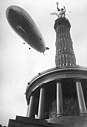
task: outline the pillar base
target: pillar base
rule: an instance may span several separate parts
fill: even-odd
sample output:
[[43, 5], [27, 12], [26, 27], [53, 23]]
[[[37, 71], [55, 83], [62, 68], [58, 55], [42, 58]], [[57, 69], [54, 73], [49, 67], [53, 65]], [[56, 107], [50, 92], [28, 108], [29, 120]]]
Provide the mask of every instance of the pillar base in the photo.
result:
[[64, 115], [62, 114], [57, 114], [56, 117], [62, 117]]

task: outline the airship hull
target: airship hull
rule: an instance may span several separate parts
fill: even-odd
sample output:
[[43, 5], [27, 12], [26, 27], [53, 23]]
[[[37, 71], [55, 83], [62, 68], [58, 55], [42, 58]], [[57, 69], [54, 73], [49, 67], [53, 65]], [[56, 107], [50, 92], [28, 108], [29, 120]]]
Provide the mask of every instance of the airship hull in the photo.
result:
[[44, 52], [46, 49], [45, 45], [44, 40], [38, 28], [33, 20], [29, 14], [23, 9], [17, 6], [11, 6], [7, 8], [6, 13], [7, 19], [12, 28], [14, 29], [16, 33], [22, 37], [30, 46], [40, 52]]

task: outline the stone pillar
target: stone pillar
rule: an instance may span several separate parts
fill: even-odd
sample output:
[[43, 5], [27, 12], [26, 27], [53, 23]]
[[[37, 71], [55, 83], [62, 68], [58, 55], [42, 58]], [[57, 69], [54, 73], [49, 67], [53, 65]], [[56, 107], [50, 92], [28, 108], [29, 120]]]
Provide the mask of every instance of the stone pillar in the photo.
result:
[[27, 110], [26, 117], [30, 116], [29, 115], [29, 104], [27, 107]]
[[80, 81], [76, 81], [76, 85], [77, 93], [78, 100], [80, 112], [80, 114], [87, 113], [86, 108], [86, 106], [85, 102], [82, 88], [81, 83]]
[[40, 91], [39, 101], [38, 114], [38, 119], [43, 119], [44, 117], [44, 88], [41, 88]]
[[34, 118], [35, 116], [34, 110], [35, 112], [34, 107], [34, 97], [35, 96], [31, 95], [28, 107], [27, 112], [27, 117], [29, 117]]
[[63, 113], [63, 107], [62, 98], [62, 94], [61, 83], [57, 83], [57, 116], [61, 116]]

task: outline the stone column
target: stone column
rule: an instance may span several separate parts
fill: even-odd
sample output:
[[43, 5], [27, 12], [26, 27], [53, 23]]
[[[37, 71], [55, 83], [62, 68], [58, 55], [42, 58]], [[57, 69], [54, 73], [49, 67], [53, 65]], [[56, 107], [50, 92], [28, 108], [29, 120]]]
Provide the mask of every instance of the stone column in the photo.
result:
[[80, 81], [76, 81], [76, 85], [77, 93], [78, 100], [80, 112], [80, 114], [87, 113], [86, 108], [86, 106], [85, 102], [82, 88], [81, 83]]
[[29, 115], [29, 104], [27, 107], [27, 110], [26, 117], [30, 116]]
[[63, 113], [63, 107], [62, 98], [62, 94], [61, 83], [57, 83], [57, 116], [61, 116]]
[[31, 95], [28, 107], [27, 112], [27, 117], [35, 118], [33, 117], [35, 117], [34, 108], [34, 97], [35, 96]]
[[43, 119], [44, 117], [44, 88], [41, 88], [40, 91], [39, 101], [38, 114], [38, 119]]

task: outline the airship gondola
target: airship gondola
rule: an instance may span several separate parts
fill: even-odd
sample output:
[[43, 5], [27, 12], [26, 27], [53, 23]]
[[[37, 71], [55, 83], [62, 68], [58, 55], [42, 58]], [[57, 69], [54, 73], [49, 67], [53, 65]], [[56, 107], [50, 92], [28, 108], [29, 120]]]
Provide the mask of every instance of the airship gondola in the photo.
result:
[[6, 16], [8, 21], [11, 26], [15, 31], [15, 32], [23, 38], [27, 44], [28, 44], [33, 48], [40, 52], [46, 52], [44, 51], [48, 48], [45, 47], [45, 43], [43, 38], [38, 28], [35, 23], [31, 17], [25, 10], [20, 7], [16, 6], [11, 6], [7, 8], [6, 12]]

